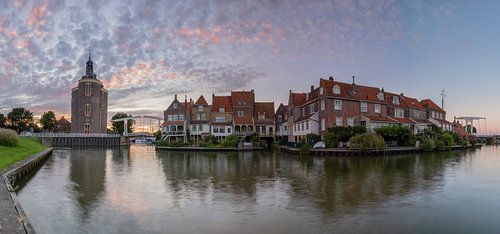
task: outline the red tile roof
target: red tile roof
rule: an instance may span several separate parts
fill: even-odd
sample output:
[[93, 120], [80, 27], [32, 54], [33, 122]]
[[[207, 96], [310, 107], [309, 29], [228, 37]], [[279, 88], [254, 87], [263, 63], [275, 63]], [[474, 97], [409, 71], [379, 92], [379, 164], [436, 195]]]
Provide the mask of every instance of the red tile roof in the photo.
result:
[[290, 97], [292, 101], [292, 105], [295, 106], [300, 106], [305, 103], [306, 99], [305, 101], [306, 94], [304, 93], [290, 93]]
[[432, 123], [426, 119], [413, 119], [412, 117], [412, 120], [420, 124], [425, 124], [432, 125]]
[[364, 116], [374, 122], [383, 122], [396, 123], [397, 121], [393, 119], [388, 117], [376, 116]]
[[406, 106], [406, 107], [419, 110], [425, 110], [425, 108], [417, 99], [409, 97], [404, 96], [403, 99], [403, 101]]
[[219, 112], [219, 108], [222, 107], [226, 108], [225, 109], [225, 112], [232, 112], [232, 100], [231, 96], [213, 96], [212, 105], [212, 112]]
[[425, 99], [420, 102], [425, 108], [426, 108], [436, 111], [441, 112], [445, 112], [445, 111], [430, 99]]
[[188, 101], [189, 102], [180, 102], [181, 106], [187, 111], [190, 112], [192, 107], [192, 103]]
[[253, 117], [239, 117], [235, 116], [234, 119], [234, 124], [239, 124], [250, 125], [254, 124], [254, 122]]
[[[320, 79], [320, 87], [324, 87], [326, 95], [330, 97], [336, 97], [348, 99], [357, 99], [365, 101], [380, 103], [385, 103], [385, 100], [378, 99], [378, 95], [381, 91], [379, 88], [360, 85], [356, 84], [356, 85], [345, 83], [334, 80], [330, 80]], [[333, 93], [333, 87], [337, 85], [340, 89], [340, 94]]]
[[395, 120], [399, 123], [408, 124], [415, 124], [416, 122], [411, 119], [407, 118], [389, 117]]
[[195, 105], [208, 105], [208, 104], [203, 95], [200, 95], [200, 96], [195, 103]]
[[255, 99], [255, 95], [253, 91], [254, 90], [250, 91], [231, 91], [231, 95], [233, 107], [235, 106], [244, 105], [253, 105]]
[[[274, 122], [275, 113], [274, 106], [274, 102], [255, 102], [255, 112], [254, 110], [255, 116], [254, 115], [255, 122]], [[265, 115], [265, 120], [261, 120], [258, 118], [259, 114], [261, 114], [264, 113]]]

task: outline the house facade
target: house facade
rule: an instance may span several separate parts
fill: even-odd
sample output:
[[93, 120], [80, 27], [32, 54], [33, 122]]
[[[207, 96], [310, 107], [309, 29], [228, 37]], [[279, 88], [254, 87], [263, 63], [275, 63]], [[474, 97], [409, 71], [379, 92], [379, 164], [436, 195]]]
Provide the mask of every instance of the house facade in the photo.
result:
[[453, 129], [452, 124], [446, 121], [444, 110], [428, 99], [421, 101], [403, 94], [398, 94], [387, 92], [382, 88], [366, 86], [357, 84], [354, 77], [351, 83], [339, 82], [332, 78], [320, 80], [318, 89], [311, 86], [309, 92], [297, 93], [290, 91], [287, 109], [288, 113], [286, 124], [288, 131], [288, 141], [293, 142], [301, 141], [308, 134], [317, 134], [323, 138], [328, 129], [337, 126], [365, 126], [368, 132], [373, 132], [378, 128], [385, 126], [399, 125], [411, 127], [415, 134], [420, 133], [431, 126], [435, 125], [449, 131]]
[[203, 140], [206, 136], [210, 135], [211, 131], [210, 121], [211, 117], [211, 106], [207, 102], [203, 95], [201, 95], [192, 106], [191, 110], [190, 135], [192, 142], [199, 142]]
[[262, 137], [266, 137], [275, 138], [275, 128], [276, 130], [275, 122], [275, 115], [274, 102], [255, 102], [254, 120], [255, 124], [255, 133]]
[[285, 142], [289, 141], [288, 140], [288, 106], [281, 103], [278, 107], [276, 111], [275, 119], [276, 125], [276, 139]]
[[212, 108], [210, 126], [211, 124], [211, 135], [215, 136], [219, 141], [223, 141], [226, 137], [234, 133], [233, 124], [233, 111], [232, 100], [231, 96], [218, 96], [212, 95]]
[[162, 139], [163, 139], [170, 143], [177, 141], [187, 142], [188, 140], [189, 132], [190, 114], [192, 103], [187, 103], [187, 96], [184, 102], [180, 102], [177, 98], [177, 94], [176, 94], [173, 101], [164, 112], [164, 121], [162, 125]]

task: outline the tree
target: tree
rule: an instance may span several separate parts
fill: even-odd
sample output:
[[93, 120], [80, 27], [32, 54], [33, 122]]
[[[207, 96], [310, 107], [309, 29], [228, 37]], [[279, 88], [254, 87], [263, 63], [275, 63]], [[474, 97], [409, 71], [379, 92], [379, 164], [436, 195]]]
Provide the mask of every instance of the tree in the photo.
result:
[[30, 111], [24, 108], [13, 108], [12, 111], [7, 114], [7, 118], [9, 123], [10, 128], [14, 129], [15, 130], [19, 133], [23, 131], [26, 131], [34, 127], [33, 113]]
[[0, 113], [0, 128], [5, 128], [7, 126], [6, 123], [7, 119], [6, 118], [3, 114]]
[[43, 130], [45, 130], [52, 131], [53, 129], [57, 124], [58, 123], [54, 113], [53, 111], [50, 111], [43, 113], [42, 118], [41, 116], [40, 122], [42, 126]]
[[[113, 122], [112, 125], [112, 131], [116, 133], [123, 134], [124, 130], [124, 125], [122, 121], [118, 122]], [[124, 118], [131, 117], [131, 115], [126, 115], [128, 114], [121, 112], [119, 112], [112, 116], [112, 120]], [[132, 133], [133, 131], [133, 124], [136, 122], [133, 120], [127, 120], [127, 127], [128, 133]]]

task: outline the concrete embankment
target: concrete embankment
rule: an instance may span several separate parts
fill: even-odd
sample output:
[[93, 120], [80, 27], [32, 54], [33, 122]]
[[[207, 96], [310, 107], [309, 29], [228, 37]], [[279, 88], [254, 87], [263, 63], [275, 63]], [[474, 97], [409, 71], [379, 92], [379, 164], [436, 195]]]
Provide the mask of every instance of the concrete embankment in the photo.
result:
[[[316, 149], [311, 149], [309, 152], [310, 155], [317, 155], [340, 156], [352, 156], [375, 155], [397, 155], [424, 152], [421, 148], [413, 147], [389, 147], [382, 149], [371, 149], [363, 150], [359, 149], [343, 148], [338, 148]], [[280, 146], [280, 150], [286, 152], [294, 154], [300, 154], [300, 148], [295, 148], [284, 146]], [[458, 146], [452, 146], [450, 150], [460, 150], [477, 147], [481, 147], [483, 145], [471, 146], [472, 145], [466, 146], [462, 146], [456, 145]]]
[[213, 147], [215, 148], [201, 147], [174, 147], [160, 146], [156, 146], [156, 149], [161, 150], [180, 151], [204, 151], [208, 152], [227, 151], [253, 151], [262, 150], [265, 148], [261, 147], [252, 147], [232, 148], [222, 148], [224, 147], [219, 148]]
[[35, 233], [24, 212], [15, 192], [16, 181], [22, 176], [41, 165], [52, 152], [52, 148], [50, 148], [26, 159], [18, 162], [1, 171], [3, 183], [0, 187], [0, 233]]

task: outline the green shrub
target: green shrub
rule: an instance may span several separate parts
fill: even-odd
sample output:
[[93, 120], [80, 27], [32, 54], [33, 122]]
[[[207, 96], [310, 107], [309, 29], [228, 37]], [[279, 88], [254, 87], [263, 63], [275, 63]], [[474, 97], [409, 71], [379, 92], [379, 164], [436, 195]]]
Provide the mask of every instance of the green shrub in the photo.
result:
[[422, 147], [423, 151], [429, 152], [434, 150], [435, 146], [434, 140], [430, 139], [428, 139], [423, 142]]
[[411, 146], [415, 144], [415, 137], [411, 128], [410, 127], [402, 126], [386, 126], [375, 129], [375, 132], [383, 137], [386, 142], [395, 141], [397, 142], [398, 146]]
[[156, 142], [156, 146], [166, 146], [169, 144], [164, 140], [157, 140]]
[[445, 142], [444, 142], [441, 140], [436, 140], [435, 142], [435, 146], [437, 150], [442, 151], [446, 150], [447, 147], [446, 146]]
[[346, 142], [350, 140], [351, 137], [361, 134], [366, 133], [366, 128], [362, 126], [349, 126], [345, 127], [339, 126], [335, 126], [337, 127], [329, 128], [327, 131], [332, 133], [337, 136], [338, 141]]
[[238, 139], [236, 135], [232, 134], [232, 135], [227, 136], [223, 142], [220, 144], [224, 147], [236, 147], [238, 142]]
[[316, 134], [307, 134], [306, 137], [306, 144], [314, 145], [315, 144], [321, 140], [321, 136], [320, 136]]
[[449, 133], [448, 132], [444, 132], [440, 137], [440, 140], [446, 145], [444, 146], [450, 147], [454, 145], [454, 140], [453, 136]]
[[9, 146], [9, 147], [13, 147], [18, 145], [20, 140], [19, 137], [15, 131], [8, 129], [6, 129], [0, 128], [0, 145]]
[[384, 140], [380, 135], [365, 133], [355, 136], [351, 137], [349, 141], [350, 147], [353, 148], [359, 148], [363, 150], [374, 149], [382, 149], [386, 147], [386, 145]]
[[217, 138], [213, 135], [209, 135], [205, 137], [204, 136], [203, 143], [210, 144], [217, 144], [218, 142]]
[[327, 148], [333, 148], [338, 147], [338, 141], [339, 141], [337, 136], [332, 132], [334, 131], [327, 131], [325, 134], [325, 144]]

